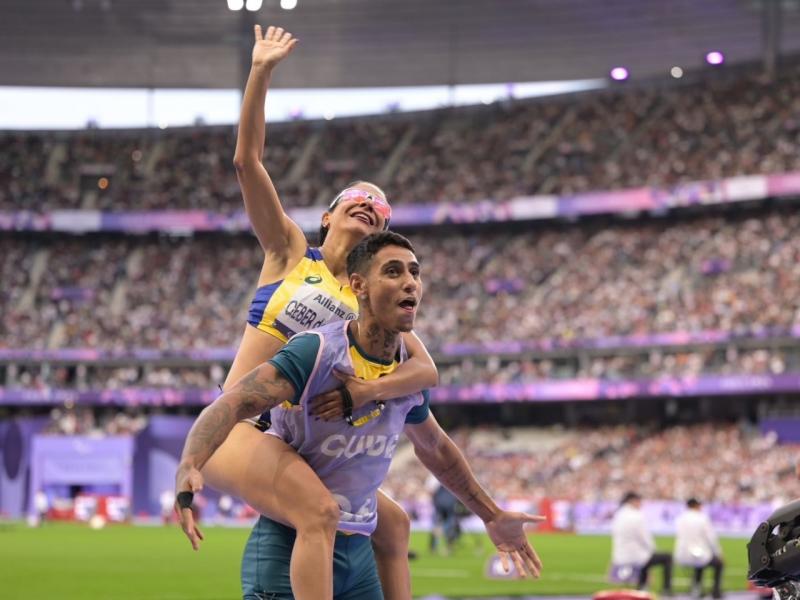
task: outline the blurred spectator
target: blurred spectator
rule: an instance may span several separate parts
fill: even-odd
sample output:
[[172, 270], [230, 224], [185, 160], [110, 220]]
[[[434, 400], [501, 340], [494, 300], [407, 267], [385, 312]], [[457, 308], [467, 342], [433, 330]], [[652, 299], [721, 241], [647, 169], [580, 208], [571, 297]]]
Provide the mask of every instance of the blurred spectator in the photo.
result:
[[721, 546], [708, 516], [702, 512], [700, 502], [694, 498], [690, 498], [687, 502], [687, 510], [676, 519], [676, 533], [674, 555], [676, 564], [692, 567], [693, 571], [692, 588], [692, 597], [697, 598], [703, 597], [702, 584], [702, 576], [704, 569], [709, 568], [713, 569], [713, 579], [712, 598], [717, 599], [722, 598], [721, 583], [723, 567]]
[[140, 410], [128, 409], [123, 411], [113, 408], [108, 408], [100, 411], [87, 406], [53, 408], [50, 413], [50, 423], [44, 428], [43, 433], [55, 435], [78, 435], [100, 437], [108, 435], [134, 435], [145, 429], [148, 420], [146, 414]]
[[641, 509], [641, 498], [636, 492], [628, 492], [624, 497], [620, 506], [613, 518], [611, 527], [612, 545], [612, 566], [618, 568], [626, 567], [635, 570], [637, 589], [643, 589], [647, 583], [649, 571], [653, 566], [660, 566], [663, 574], [662, 595], [672, 595], [672, 556], [667, 553], [656, 551], [654, 536], [648, 527]]
[[175, 520], [175, 492], [170, 489], [164, 489], [159, 496], [159, 502], [162, 520], [163, 525], [168, 525]]

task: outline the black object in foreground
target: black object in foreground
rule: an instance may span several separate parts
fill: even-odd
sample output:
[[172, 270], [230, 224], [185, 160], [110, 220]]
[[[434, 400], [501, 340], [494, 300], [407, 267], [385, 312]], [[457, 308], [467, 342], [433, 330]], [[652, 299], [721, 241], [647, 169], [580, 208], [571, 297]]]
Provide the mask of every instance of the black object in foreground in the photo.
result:
[[189, 491], [184, 491], [177, 494], [176, 499], [178, 506], [182, 509], [191, 508], [193, 502], [193, 498], [194, 494]]
[[758, 585], [773, 588], [776, 600], [800, 600], [800, 500], [796, 500], [774, 511], [766, 521], [761, 523], [748, 543], [748, 579]]

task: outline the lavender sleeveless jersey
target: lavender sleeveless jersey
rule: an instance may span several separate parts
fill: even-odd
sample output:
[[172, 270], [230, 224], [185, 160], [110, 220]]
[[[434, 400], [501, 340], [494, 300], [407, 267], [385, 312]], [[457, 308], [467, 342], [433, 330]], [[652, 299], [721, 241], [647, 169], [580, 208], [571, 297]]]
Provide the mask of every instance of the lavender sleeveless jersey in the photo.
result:
[[[307, 409], [308, 400], [319, 394], [341, 387], [341, 383], [332, 373], [333, 369], [353, 374], [354, 370], [350, 356], [347, 331], [348, 321], [332, 323], [294, 336], [314, 335], [320, 337], [320, 345], [313, 370], [301, 395], [297, 409], [272, 409], [272, 426], [266, 433], [279, 437], [294, 448], [309, 464], [338, 502], [341, 512], [339, 531], [369, 535], [375, 530], [377, 522], [377, 503], [376, 492], [386, 475], [409, 411], [424, 403], [424, 396], [420, 393], [389, 401], [381, 415], [360, 427], [349, 426], [344, 420], [329, 422], [314, 419]], [[355, 419], [368, 413], [376, 407], [372, 402], [353, 413]], [[406, 359], [405, 347], [401, 347], [401, 361]]]

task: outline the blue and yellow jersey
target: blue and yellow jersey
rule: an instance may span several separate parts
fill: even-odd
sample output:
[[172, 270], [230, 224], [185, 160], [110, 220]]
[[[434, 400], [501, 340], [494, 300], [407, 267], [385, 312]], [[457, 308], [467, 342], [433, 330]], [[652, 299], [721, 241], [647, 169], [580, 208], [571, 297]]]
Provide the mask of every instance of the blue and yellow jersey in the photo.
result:
[[304, 256], [284, 279], [258, 288], [249, 310], [248, 323], [260, 330], [270, 334], [285, 342], [297, 333], [316, 328], [328, 323], [357, 318], [358, 306], [356, 298], [349, 286], [341, 284], [333, 275], [325, 264], [319, 249], [308, 247]]

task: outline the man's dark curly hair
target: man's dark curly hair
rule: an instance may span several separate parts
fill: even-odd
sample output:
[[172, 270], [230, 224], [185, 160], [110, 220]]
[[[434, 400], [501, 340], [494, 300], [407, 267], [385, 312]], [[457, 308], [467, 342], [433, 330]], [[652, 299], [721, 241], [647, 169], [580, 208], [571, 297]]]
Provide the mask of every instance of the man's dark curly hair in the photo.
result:
[[371, 234], [366, 237], [355, 246], [350, 252], [347, 257], [347, 274], [359, 273], [364, 274], [369, 267], [372, 259], [381, 249], [387, 246], [397, 246], [408, 249], [413, 253], [415, 253], [413, 246], [409, 240], [403, 236], [397, 233], [389, 231], [385, 231], [379, 233]]

